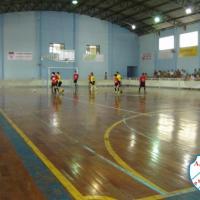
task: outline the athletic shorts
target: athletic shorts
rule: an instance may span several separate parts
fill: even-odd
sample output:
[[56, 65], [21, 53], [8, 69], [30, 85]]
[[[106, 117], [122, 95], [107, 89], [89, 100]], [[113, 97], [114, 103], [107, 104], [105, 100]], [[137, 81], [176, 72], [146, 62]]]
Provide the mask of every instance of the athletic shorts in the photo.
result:
[[116, 87], [120, 84], [117, 82], [114, 83], [115, 87]]
[[56, 81], [55, 83], [52, 83], [51, 85], [52, 87], [57, 86], [57, 85]]
[[77, 80], [74, 80], [74, 83], [77, 83]]
[[62, 81], [59, 81], [58, 83], [58, 87], [61, 87], [62, 83]]
[[92, 85], [95, 85], [95, 81], [90, 81], [91, 86]]
[[140, 85], [140, 87], [145, 87], [145, 82], [141, 82]]

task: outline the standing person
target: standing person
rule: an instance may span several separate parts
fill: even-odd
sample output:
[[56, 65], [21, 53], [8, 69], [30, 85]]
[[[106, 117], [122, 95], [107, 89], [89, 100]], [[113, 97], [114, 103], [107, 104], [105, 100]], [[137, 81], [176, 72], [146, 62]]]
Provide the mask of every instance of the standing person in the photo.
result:
[[91, 72], [88, 76], [88, 86], [90, 90], [91, 84], [90, 85], [91, 78]]
[[[57, 83], [57, 89], [58, 93], [61, 92], [60, 89], [62, 84], [61, 77], [60, 73], [58, 72], [56, 73]], [[64, 91], [63, 90], [63, 92], [64, 92]]]
[[54, 88], [53, 82], [55, 81], [53, 81], [55, 74], [55, 72], [52, 72], [51, 75], [51, 79], [50, 77], [51, 83], [51, 89], [52, 93], [54, 92], [53, 89], [54, 91], [53, 86]]
[[75, 70], [74, 73], [73, 78], [75, 86], [75, 90], [76, 89], [78, 85], [77, 84], [79, 76], [78, 72]]
[[141, 87], [145, 88], [144, 89], [144, 94], [146, 92], [146, 88], [145, 83], [147, 77], [146, 77], [145, 73], [142, 73], [142, 74], [139, 79], [140, 83], [139, 90], [139, 94], [140, 92]]
[[52, 72], [51, 77], [51, 87], [52, 93], [55, 93], [56, 95], [57, 87], [57, 83], [58, 83], [57, 81], [57, 77], [55, 73], [56, 72]]
[[107, 78], [107, 72], [105, 72], [104, 80], [107, 80], [108, 76]]
[[114, 89], [116, 94], [119, 89], [119, 83], [117, 78], [117, 74], [114, 74]]
[[95, 77], [93, 73], [94, 72], [91, 72], [90, 77], [90, 88], [91, 90], [96, 89], [95, 84]]
[[121, 84], [121, 82], [122, 78], [120, 73], [119, 72], [115, 73], [117, 74], [118, 86], [118, 92], [122, 93]]

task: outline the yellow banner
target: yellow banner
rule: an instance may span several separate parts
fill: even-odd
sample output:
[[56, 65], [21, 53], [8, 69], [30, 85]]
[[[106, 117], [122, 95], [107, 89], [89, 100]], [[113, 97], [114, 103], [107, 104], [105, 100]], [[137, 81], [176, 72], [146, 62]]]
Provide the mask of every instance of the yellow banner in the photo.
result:
[[194, 47], [180, 48], [179, 51], [179, 57], [183, 57], [196, 56], [198, 55], [198, 47], [196, 46]]

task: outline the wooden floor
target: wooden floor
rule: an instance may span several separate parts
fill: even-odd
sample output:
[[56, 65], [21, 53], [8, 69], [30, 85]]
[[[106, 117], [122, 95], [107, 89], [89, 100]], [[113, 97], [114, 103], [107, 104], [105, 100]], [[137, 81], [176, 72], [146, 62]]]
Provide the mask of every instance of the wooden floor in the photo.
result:
[[[65, 94], [58, 96], [52, 95], [45, 89], [35, 89], [11, 88], [5, 89], [1, 88], [0, 105], [2, 113], [17, 132], [24, 134], [32, 143], [29, 148], [38, 147], [37, 156], [45, 155], [44, 165], [53, 164], [47, 168], [53, 173], [59, 172], [58, 178], [67, 190], [72, 199], [115, 199], [122, 200], [145, 199], [162, 199], [185, 192], [194, 190], [189, 178], [188, 169], [190, 164], [197, 154], [200, 154], [200, 91], [159, 89], [148, 89], [146, 94], [138, 94], [137, 88], [125, 88], [123, 94], [115, 95], [112, 88], [100, 88], [94, 93], [89, 92], [87, 88], [81, 88], [76, 92], [71, 88], [65, 88]], [[28, 173], [12, 143], [5, 135], [6, 130], [1, 129], [0, 134], [0, 199], [20, 199], [47, 199], [39, 187]]]

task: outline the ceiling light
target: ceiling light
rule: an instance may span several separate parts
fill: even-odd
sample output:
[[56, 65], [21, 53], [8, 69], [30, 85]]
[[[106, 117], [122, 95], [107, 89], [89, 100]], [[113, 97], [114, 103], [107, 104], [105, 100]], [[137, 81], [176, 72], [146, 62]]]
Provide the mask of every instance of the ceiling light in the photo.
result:
[[154, 18], [154, 22], [157, 23], [159, 23], [161, 20], [159, 16], [155, 16]]
[[74, 5], [78, 4], [78, 0], [72, 0], [72, 4]]
[[191, 14], [192, 12], [192, 8], [191, 7], [187, 7], [185, 10], [186, 15], [187, 14]]
[[132, 24], [134, 25], [131, 25], [131, 27], [134, 31], [136, 29], [136, 25]]

